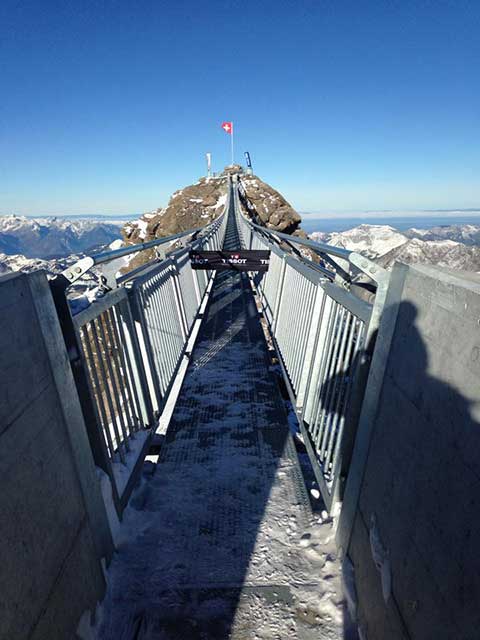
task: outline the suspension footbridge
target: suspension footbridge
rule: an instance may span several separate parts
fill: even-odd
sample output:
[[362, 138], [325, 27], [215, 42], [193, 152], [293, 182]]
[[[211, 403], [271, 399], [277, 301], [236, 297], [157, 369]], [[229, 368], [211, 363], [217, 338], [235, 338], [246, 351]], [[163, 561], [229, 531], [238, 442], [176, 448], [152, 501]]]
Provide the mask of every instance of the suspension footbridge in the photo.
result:
[[[474, 327], [480, 307], [480, 286], [474, 279], [398, 264], [390, 274], [364, 255], [262, 227], [237, 175], [231, 179], [224, 213], [209, 226], [147, 243], [86, 257], [49, 283], [42, 273], [2, 278], [5, 401], [2, 406], [4, 489], [5, 572], [0, 638], [87, 638], [235, 640], [342, 638], [364, 638], [473, 638], [477, 614], [466, 595], [480, 592], [472, 554], [465, 551], [479, 517], [475, 509], [477, 431], [472, 406], [478, 375]], [[119, 277], [104, 296], [74, 316], [69, 308], [65, 292], [86, 270], [153, 247], [159, 259]], [[443, 501], [436, 484], [440, 478], [463, 510], [460, 527], [445, 523], [431, 536]], [[268, 270], [253, 271], [238, 267], [238, 255], [268, 251]], [[191, 257], [230, 254], [227, 270], [200, 268]], [[443, 584], [439, 561], [449, 568], [449, 583]], [[461, 356], [448, 351], [454, 336]], [[312, 510], [312, 486], [321, 506]], [[415, 499], [415, 517], [407, 510]]]

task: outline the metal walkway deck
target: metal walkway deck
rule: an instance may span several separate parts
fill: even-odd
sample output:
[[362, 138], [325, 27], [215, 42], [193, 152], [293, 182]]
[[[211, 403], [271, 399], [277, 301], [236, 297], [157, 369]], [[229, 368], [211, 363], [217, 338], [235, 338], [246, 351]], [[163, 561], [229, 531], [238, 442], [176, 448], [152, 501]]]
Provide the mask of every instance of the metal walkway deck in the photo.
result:
[[[135, 493], [124, 516], [125, 542], [121, 544], [109, 571], [109, 585], [97, 637], [104, 639], [239, 640], [286, 638], [343, 638], [332, 631], [332, 617], [323, 618], [307, 606], [310, 600], [318, 602], [329, 588], [338, 590], [338, 585], [320, 584], [319, 566], [325, 564], [325, 556], [309, 547], [313, 517], [275, 376], [269, 370], [267, 347], [247, 275], [228, 272], [217, 275], [207, 311], [154, 475]], [[231, 249], [240, 246], [233, 214], [229, 216], [224, 248]]]

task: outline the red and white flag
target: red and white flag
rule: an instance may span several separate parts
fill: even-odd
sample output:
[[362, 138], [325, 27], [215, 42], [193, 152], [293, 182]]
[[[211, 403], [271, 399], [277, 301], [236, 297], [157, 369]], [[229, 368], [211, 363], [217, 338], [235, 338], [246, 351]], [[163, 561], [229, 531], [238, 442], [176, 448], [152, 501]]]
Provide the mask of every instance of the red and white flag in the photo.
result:
[[221, 126], [224, 131], [228, 134], [232, 134], [233, 132], [233, 122], [223, 122]]

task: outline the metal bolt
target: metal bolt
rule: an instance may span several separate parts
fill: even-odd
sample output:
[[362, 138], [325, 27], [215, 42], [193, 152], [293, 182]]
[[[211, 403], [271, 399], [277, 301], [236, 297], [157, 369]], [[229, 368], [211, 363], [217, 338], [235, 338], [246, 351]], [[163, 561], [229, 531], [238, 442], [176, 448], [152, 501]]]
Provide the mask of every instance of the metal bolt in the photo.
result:
[[362, 267], [367, 267], [368, 265], [369, 264], [365, 261], [362, 262]]
[[82, 271], [80, 267], [76, 267], [75, 271], [77, 272], [75, 273], [81, 273], [81, 271]]

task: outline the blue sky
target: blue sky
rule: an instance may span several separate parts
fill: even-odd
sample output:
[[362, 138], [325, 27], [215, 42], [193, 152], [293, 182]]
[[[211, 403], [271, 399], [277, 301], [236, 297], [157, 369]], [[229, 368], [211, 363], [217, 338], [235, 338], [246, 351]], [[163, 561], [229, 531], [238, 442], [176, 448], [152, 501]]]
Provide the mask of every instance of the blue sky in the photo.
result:
[[112, 213], [142, 212], [165, 204], [173, 191], [205, 174], [204, 153], [211, 150], [216, 170], [229, 162], [229, 138], [219, 127], [223, 120], [234, 120], [237, 160], [247, 148], [252, 156], [256, 173], [281, 191], [297, 209], [311, 211], [480, 207], [480, 2], [407, 0], [349, 2], [253, 1], [230, 2], [96, 1], [4, 0], [0, 5], [0, 213], [37, 214]]

